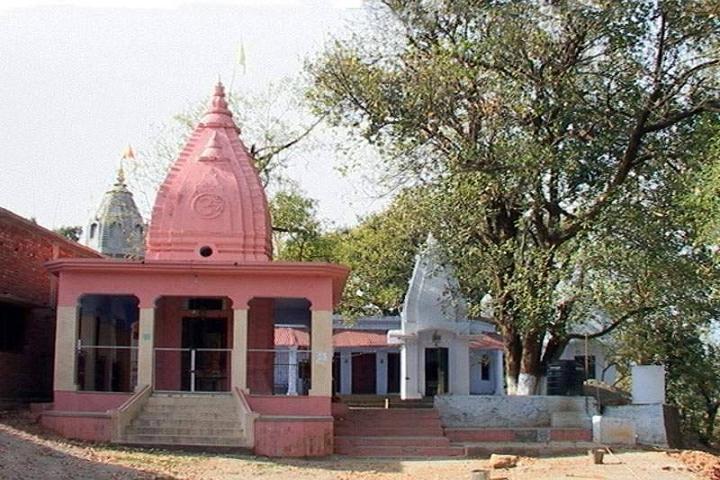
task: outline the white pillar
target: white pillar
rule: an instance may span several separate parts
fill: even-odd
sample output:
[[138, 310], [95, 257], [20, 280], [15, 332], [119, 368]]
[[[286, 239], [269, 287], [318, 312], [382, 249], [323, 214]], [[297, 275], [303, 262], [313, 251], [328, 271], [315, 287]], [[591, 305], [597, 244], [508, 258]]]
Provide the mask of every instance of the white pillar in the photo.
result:
[[77, 336], [78, 327], [77, 312], [77, 307], [73, 306], [57, 306], [57, 313], [55, 347], [54, 374], [54, 391], [74, 391], [78, 389], [75, 380], [76, 376]]
[[352, 392], [352, 352], [349, 350], [343, 350], [340, 352], [341, 370], [341, 378], [340, 393], [343, 395], [350, 395]]
[[418, 345], [414, 339], [406, 339], [401, 348], [401, 399], [418, 399], [423, 397], [419, 389]]
[[381, 395], [387, 394], [387, 352], [383, 351], [376, 351], [376, 394]]
[[332, 396], [332, 359], [333, 355], [332, 334], [332, 312], [325, 310], [313, 310], [311, 314], [311, 386], [309, 396], [324, 396], [328, 397]]
[[469, 350], [467, 341], [460, 338], [454, 338], [451, 343], [449, 354], [451, 357], [449, 363], [450, 372], [449, 393], [455, 395], [469, 395], [470, 387], [470, 371]]
[[297, 387], [298, 373], [298, 369], [297, 346], [290, 346], [288, 352], [288, 388], [287, 395], [292, 396], [298, 395]]
[[246, 393], [248, 392], [247, 385], [247, 335], [248, 313], [248, 309], [233, 309], [233, 345], [231, 355], [231, 386], [233, 390], [237, 388]]
[[504, 382], [503, 349], [499, 349], [495, 350], [494, 361], [495, 392], [495, 395], [505, 395]]
[[139, 315], [139, 329], [138, 352], [138, 375], [136, 389], [137, 391], [146, 386], [153, 386], [154, 366], [154, 321], [155, 313], [154, 308], [141, 308]]

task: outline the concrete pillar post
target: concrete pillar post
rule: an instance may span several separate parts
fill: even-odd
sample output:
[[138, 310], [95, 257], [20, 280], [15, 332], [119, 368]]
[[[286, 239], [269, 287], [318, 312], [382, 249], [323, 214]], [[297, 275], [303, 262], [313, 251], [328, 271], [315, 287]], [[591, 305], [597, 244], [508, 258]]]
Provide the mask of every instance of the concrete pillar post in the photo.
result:
[[376, 355], [376, 394], [383, 395], [387, 394], [387, 351], [378, 351]]
[[352, 392], [352, 352], [349, 350], [344, 350], [340, 352], [341, 370], [341, 378], [340, 393], [344, 395], [350, 395]]
[[76, 380], [77, 338], [78, 327], [77, 306], [57, 306], [57, 313], [55, 347], [54, 374], [54, 390], [59, 391], [73, 391], [77, 390]]
[[401, 348], [401, 399], [417, 399], [422, 398], [422, 394], [419, 389], [418, 345], [416, 341], [406, 339]]
[[297, 385], [298, 375], [298, 351], [297, 346], [290, 346], [288, 353], [288, 388], [287, 395], [292, 396], [298, 395]]
[[140, 308], [139, 315], [138, 363], [138, 370], [136, 390], [139, 390], [145, 386], [149, 386], [153, 387], [154, 369], [154, 336], [155, 310], [152, 306], [148, 308]]
[[332, 396], [332, 359], [333, 355], [332, 334], [332, 312], [327, 310], [312, 310], [311, 315], [311, 387], [309, 393], [312, 396]]
[[499, 349], [495, 351], [494, 365], [495, 387], [495, 395], [505, 395], [504, 382], [503, 350]]
[[470, 370], [469, 349], [467, 341], [460, 338], [456, 338], [452, 341], [449, 353], [451, 355], [450, 364], [450, 393], [454, 395], [469, 395], [470, 387]]
[[248, 323], [248, 309], [233, 309], [233, 345], [231, 355], [231, 386], [233, 390], [237, 388], [246, 393], [248, 392], [247, 385], [247, 357]]

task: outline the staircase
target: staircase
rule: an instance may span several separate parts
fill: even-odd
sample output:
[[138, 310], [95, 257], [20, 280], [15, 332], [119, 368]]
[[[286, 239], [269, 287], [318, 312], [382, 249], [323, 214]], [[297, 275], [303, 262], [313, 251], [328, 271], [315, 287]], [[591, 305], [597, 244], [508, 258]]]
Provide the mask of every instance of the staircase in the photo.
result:
[[352, 408], [342, 416], [336, 417], [334, 425], [335, 435], [334, 439], [335, 453], [359, 457], [456, 457], [466, 455], [463, 446], [451, 445], [450, 440], [444, 436], [438, 412], [433, 408]]
[[139, 414], [125, 431], [122, 443], [136, 445], [179, 446], [225, 447], [249, 447], [242, 425], [240, 413], [232, 394], [161, 394], [153, 393]]

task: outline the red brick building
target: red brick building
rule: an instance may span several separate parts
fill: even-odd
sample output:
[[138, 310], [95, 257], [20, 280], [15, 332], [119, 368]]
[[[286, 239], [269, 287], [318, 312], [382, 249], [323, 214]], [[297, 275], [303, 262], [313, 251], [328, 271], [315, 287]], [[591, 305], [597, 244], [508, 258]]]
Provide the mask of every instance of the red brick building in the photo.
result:
[[0, 208], [0, 401], [31, 400], [51, 399], [54, 346], [56, 291], [57, 278], [47, 272], [43, 264], [49, 260], [71, 257], [102, 257], [97, 252], [65, 238], [5, 209]]

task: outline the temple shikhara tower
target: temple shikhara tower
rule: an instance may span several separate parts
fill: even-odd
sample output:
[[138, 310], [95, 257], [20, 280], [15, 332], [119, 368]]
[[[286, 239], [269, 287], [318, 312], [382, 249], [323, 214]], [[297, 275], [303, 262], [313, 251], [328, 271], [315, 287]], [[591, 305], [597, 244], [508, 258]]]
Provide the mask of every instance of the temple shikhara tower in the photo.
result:
[[[53, 407], [42, 415], [42, 423], [68, 437], [133, 444], [234, 446], [254, 448], [255, 453], [276, 456], [312, 456], [332, 453], [333, 422], [331, 412], [332, 374], [332, 312], [341, 295], [349, 269], [334, 264], [274, 262], [271, 257], [271, 225], [266, 197], [251, 156], [239, 137], [240, 132], [229, 109], [222, 84], [217, 83], [206, 111], [160, 188], [149, 225], [144, 260], [111, 257], [62, 259], [48, 263], [48, 269], [59, 277]], [[293, 351], [292, 369], [277, 360], [288, 351], [277, 348], [277, 324], [303, 332], [309, 341]], [[291, 377], [293, 389], [277, 386], [278, 368]], [[123, 179], [119, 177], [109, 201], [126, 193]]]

